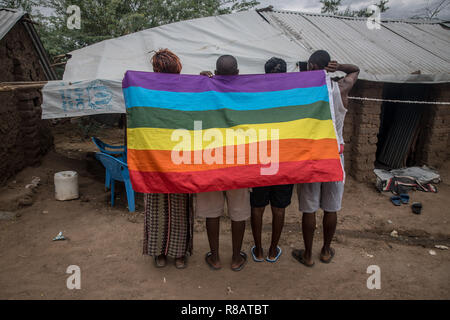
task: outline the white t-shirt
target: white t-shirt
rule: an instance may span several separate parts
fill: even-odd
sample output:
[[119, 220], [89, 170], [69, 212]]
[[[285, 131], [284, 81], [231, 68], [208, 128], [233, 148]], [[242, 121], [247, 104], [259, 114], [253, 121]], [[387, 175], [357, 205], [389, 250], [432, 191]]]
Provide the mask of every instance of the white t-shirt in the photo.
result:
[[337, 139], [339, 144], [344, 144], [343, 131], [344, 122], [347, 111], [347, 110], [344, 106], [341, 95], [338, 83], [334, 81], [331, 81], [332, 93], [333, 102], [335, 115], [335, 126], [337, 134]]

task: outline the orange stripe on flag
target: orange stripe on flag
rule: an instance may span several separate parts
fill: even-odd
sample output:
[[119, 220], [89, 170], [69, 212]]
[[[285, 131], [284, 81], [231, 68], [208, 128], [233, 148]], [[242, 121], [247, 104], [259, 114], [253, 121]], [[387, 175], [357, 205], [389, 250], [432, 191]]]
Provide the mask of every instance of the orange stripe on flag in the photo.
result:
[[[226, 157], [229, 147], [223, 148], [222, 164], [207, 164], [204, 159], [205, 151], [209, 154], [215, 155], [219, 148], [194, 151], [185, 151], [192, 164], [181, 163], [176, 165], [172, 159], [172, 151], [168, 150], [142, 150], [128, 149], [128, 165], [130, 170], [145, 172], [186, 172], [212, 170], [242, 166], [255, 163], [250, 163], [249, 150], [253, 148], [256, 150], [256, 158], [257, 164], [261, 163], [259, 155], [258, 143], [245, 144], [240, 146], [245, 147], [245, 156], [239, 158], [240, 162], [238, 164], [238, 149], [234, 145], [234, 157], [230, 164], [226, 164]], [[279, 157], [278, 162], [290, 162], [310, 160], [335, 159], [339, 159], [338, 148], [337, 143], [335, 139], [322, 139], [318, 140], [306, 139], [284, 139], [279, 141]], [[204, 156], [201, 164], [194, 164], [194, 153]], [[267, 155], [274, 161], [271, 150], [271, 143], [267, 141]]]

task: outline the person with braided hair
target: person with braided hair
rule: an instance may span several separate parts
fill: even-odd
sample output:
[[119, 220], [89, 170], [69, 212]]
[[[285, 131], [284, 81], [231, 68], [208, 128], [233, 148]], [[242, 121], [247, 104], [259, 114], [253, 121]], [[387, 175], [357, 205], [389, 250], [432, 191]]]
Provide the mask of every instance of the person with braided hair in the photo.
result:
[[[193, 212], [191, 202], [190, 194], [144, 194], [144, 200], [145, 208], [143, 253], [154, 257], [155, 266], [160, 268], [166, 266], [168, 257], [174, 258], [176, 268], [181, 269], [187, 267], [186, 254], [192, 254], [193, 244]], [[176, 54], [167, 49], [161, 49], [154, 54], [151, 60], [154, 72], [169, 73], [180, 74], [182, 67], [181, 61]]]

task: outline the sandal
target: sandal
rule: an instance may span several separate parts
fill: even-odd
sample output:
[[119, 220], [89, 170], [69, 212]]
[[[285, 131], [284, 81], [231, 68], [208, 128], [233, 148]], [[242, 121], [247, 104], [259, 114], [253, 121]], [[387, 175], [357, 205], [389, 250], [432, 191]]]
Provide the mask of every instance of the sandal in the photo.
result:
[[282, 249], [278, 246], [277, 247], [277, 254], [275, 258], [274, 259], [270, 259], [268, 255], [265, 261], [273, 263], [277, 262], [282, 253]]
[[236, 271], [241, 271], [244, 267], [247, 262], [247, 254], [241, 251], [240, 253], [241, 257], [245, 260], [244, 261], [239, 267], [235, 268], [231, 268], [232, 270], [238, 272]]
[[256, 246], [253, 246], [251, 249], [251, 251], [252, 257], [255, 262], [264, 262], [264, 259], [258, 259], [255, 254], [254, 250], [256, 249]]
[[187, 258], [185, 257], [183, 257], [183, 262], [179, 264], [177, 263], [177, 259], [175, 259], [175, 267], [178, 269], [185, 269], [187, 266]]
[[210, 263], [208, 259], [212, 254], [213, 253], [209, 252], [205, 255], [205, 261], [210, 268], [212, 270], [217, 271], [215, 270], [219, 270], [222, 268], [220, 267], [216, 267]]
[[398, 196], [392, 196], [390, 199], [392, 203], [396, 206], [400, 206], [401, 204], [401, 198]]
[[292, 251], [292, 256], [299, 262], [308, 267], [313, 267], [315, 263], [309, 264], [304, 260], [303, 255], [304, 251], [303, 249], [297, 250], [297, 249]]
[[324, 263], [328, 263], [327, 264], [331, 262], [331, 261], [335, 255], [335, 250], [332, 248], [330, 248], [330, 258], [327, 260], [323, 259], [323, 257], [324, 256], [320, 255], [320, 261]]
[[165, 263], [160, 263], [158, 257], [160, 256], [154, 256], [155, 267], [156, 266], [158, 268], [162, 268], [166, 266], [166, 258], [164, 262]]

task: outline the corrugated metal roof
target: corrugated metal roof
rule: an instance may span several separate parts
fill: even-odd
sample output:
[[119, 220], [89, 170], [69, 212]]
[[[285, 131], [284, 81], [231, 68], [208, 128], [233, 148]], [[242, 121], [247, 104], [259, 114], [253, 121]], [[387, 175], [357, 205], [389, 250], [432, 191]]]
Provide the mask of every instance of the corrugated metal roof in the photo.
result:
[[25, 12], [20, 10], [12, 9], [0, 9], [0, 41], [9, 31], [25, 14]]
[[[368, 80], [396, 82], [450, 82], [450, 32], [437, 22], [433, 22], [417, 20], [382, 20], [380, 29], [371, 30], [367, 27], [365, 18], [355, 18], [284, 11], [264, 11], [259, 14], [266, 19], [269, 23], [286, 34], [291, 40], [302, 46], [310, 53], [320, 49], [328, 50], [333, 59], [343, 62], [352, 63], [360, 66], [361, 70], [360, 78]], [[310, 57], [298, 57], [305, 61]], [[412, 74], [420, 70], [420, 74]]]
[[[33, 45], [38, 55], [40, 64], [42, 67], [46, 76], [47, 80], [56, 80], [57, 76], [51, 66], [47, 54], [37, 33], [33, 25], [26, 23], [24, 23], [25, 28], [29, 35], [33, 43]], [[12, 9], [0, 9], [0, 40], [15, 26], [17, 22], [21, 20], [24, 16], [28, 18], [28, 14], [22, 10]]]

